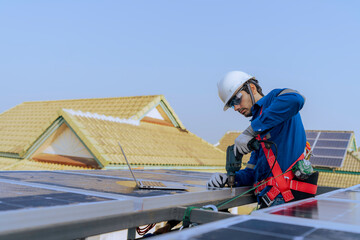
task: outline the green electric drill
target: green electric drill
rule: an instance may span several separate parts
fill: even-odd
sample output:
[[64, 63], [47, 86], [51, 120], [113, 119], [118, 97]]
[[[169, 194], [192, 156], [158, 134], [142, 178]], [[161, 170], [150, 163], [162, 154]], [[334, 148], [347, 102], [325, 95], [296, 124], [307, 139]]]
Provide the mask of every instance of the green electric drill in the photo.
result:
[[[228, 186], [232, 188], [234, 186], [235, 180], [235, 172], [239, 171], [241, 168], [242, 161], [243, 155], [241, 154], [237, 151], [237, 153], [235, 157], [234, 150], [235, 145], [230, 145], [232, 146], [228, 146], [226, 153], [226, 168], [228, 179]], [[260, 147], [260, 143], [254, 138], [248, 143], [248, 147], [251, 151], [254, 150], [258, 150]]]

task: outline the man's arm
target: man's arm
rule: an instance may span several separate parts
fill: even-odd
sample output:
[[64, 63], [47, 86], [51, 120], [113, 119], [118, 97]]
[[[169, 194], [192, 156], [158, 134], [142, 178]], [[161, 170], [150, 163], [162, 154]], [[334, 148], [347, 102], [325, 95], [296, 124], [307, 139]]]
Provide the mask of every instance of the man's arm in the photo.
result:
[[281, 91], [268, 108], [264, 109], [261, 115], [256, 119], [251, 122], [251, 126], [255, 132], [262, 132], [275, 126], [289, 119], [297, 114], [301, 110], [304, 105], [305, 99], [301, 94], [294, 90], [288, 89], [284, 89], [282, 92]]

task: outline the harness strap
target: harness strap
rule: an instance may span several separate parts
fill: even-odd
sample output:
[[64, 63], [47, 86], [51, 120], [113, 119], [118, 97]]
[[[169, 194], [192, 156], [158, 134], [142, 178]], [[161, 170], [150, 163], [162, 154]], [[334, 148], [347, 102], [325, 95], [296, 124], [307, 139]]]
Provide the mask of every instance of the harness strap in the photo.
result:
[[[294, 190], [311, 194], [316, 194], [317, 190], [317, 185], [290, 179], [292, 178], [288, 178], [287, 181], [291, 190]], [[256, 184], [254, 184], [254, 187], [258, 187], [255, 190], [255, 195], [259, 194], [260, 192], [268, 186], [272, 186], [277, 188], [277, 185], [275, 179], [272, 177], [271, 177], [264, 180], [265, 184], [262, 181]], [[284, 174], [285, 176], [286, 179], [286, 174]]]
[[[272, 150], [273, 149], [267, 149], [264, 142], [262, 142], [261, 145], [267, 160], [270, 168], [272, 168], [272, 172], [273, 176], [280, 176], [275, 179], [277, 187], [278, 187], [280, 191], [283, 196], [285, 202], [288, 202], [294, 199], [294, 197], [290, 190], [290, 187], [286, 180], [282, 174], [282, 171], [277, 161], [275, 161], [275, 156]], [[257, 140], [262, 140], [259, 133]], [[264, 140], [266, 140], [266, 137], [264, 137]]]
[[291, 180], [290, 183], [290, 189], [306, 193], [312, 194], [316, 194], [317, 190], [317, 185], [304, 182], [293, 180]]

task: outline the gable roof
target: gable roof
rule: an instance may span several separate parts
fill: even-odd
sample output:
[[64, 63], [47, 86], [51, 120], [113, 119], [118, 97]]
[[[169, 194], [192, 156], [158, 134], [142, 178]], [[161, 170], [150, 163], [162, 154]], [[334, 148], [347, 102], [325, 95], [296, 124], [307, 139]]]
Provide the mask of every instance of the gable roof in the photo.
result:
[[0, 115], [0, 156], [18, 158], [22, 158], [27, 151], [33, 144], [44, 132], [59, 116], [58, 111], [64, 108], [107, 115], [127, 119], [140, 120], [145, 117], [148, 112], [158, 105], [162, 106], [172, 122], [178, 128], [185, 129], [181, 122], [165, 99], [163, 95], [155, 95], [153, 96], [121, 97], [115, 98], [82, 99], [74, 100], [45, 101], [25, 102], [5, 112]]
[[58, 113], [78, 137], [88, 148], [100, 165], [114, 167], [125, 164], [125, 160], [119, 147], [118, 142], [122, 145], [128, 159], [131, 164], [141, 165], [196, 166], [223, 166], [225, 159], [224, 153], [209, 143], [198, 137], [192, 133], [182, 129], [144, 122], [128, 121], [121, 119], [114, 119], [110, 116], [104, 116], [85, 114], [68, 110], [63, 110]]
[[[225, 166], [225, 154], [214, 146], [186, 130], [173, 110], [162, 95], [148, 96], [117, 98], [87, 99], [35, 102], [23, 103], [0, 115], [0, 166], [1, 170], [47, 170], [102, 168], [121, 168], [125, 166], [124, 158], [117, 142], [121, 143], [130, 163], [141, 166], [206, 167]], [[82, 153], [76, 152], [69, 155], [73, 149], [71, 144], [76, 142], [76, 151], [82, 148]], [[61, 150], [65, 146], [71, 149]]]

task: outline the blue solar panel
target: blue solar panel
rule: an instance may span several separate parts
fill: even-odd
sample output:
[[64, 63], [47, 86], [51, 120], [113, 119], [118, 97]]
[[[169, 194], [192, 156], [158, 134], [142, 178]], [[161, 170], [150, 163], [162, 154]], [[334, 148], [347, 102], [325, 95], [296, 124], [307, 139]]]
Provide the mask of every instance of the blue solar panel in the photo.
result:
[[0, 211], [4, 211], [17, 209], [32, 208], [37, 207], [60, 206], [68, 205], [72, 204], [85, 203], [107, 201], [114, 199], [111, 199], [100, 197], [60, 191], [28, 186], [24, 186], [24, 185], [1, 182], [0, 187]]
[[316, 166], [326, 167], [333, 168], [338, 168], [342, 166], [345, 158], [350, 139], [353, 133], [351, 132], [345, 132], [323, 131], [306, 131], [307, 140], [312, 147], [312, 151], [313, 155], [310, 159], [311, 163]]

